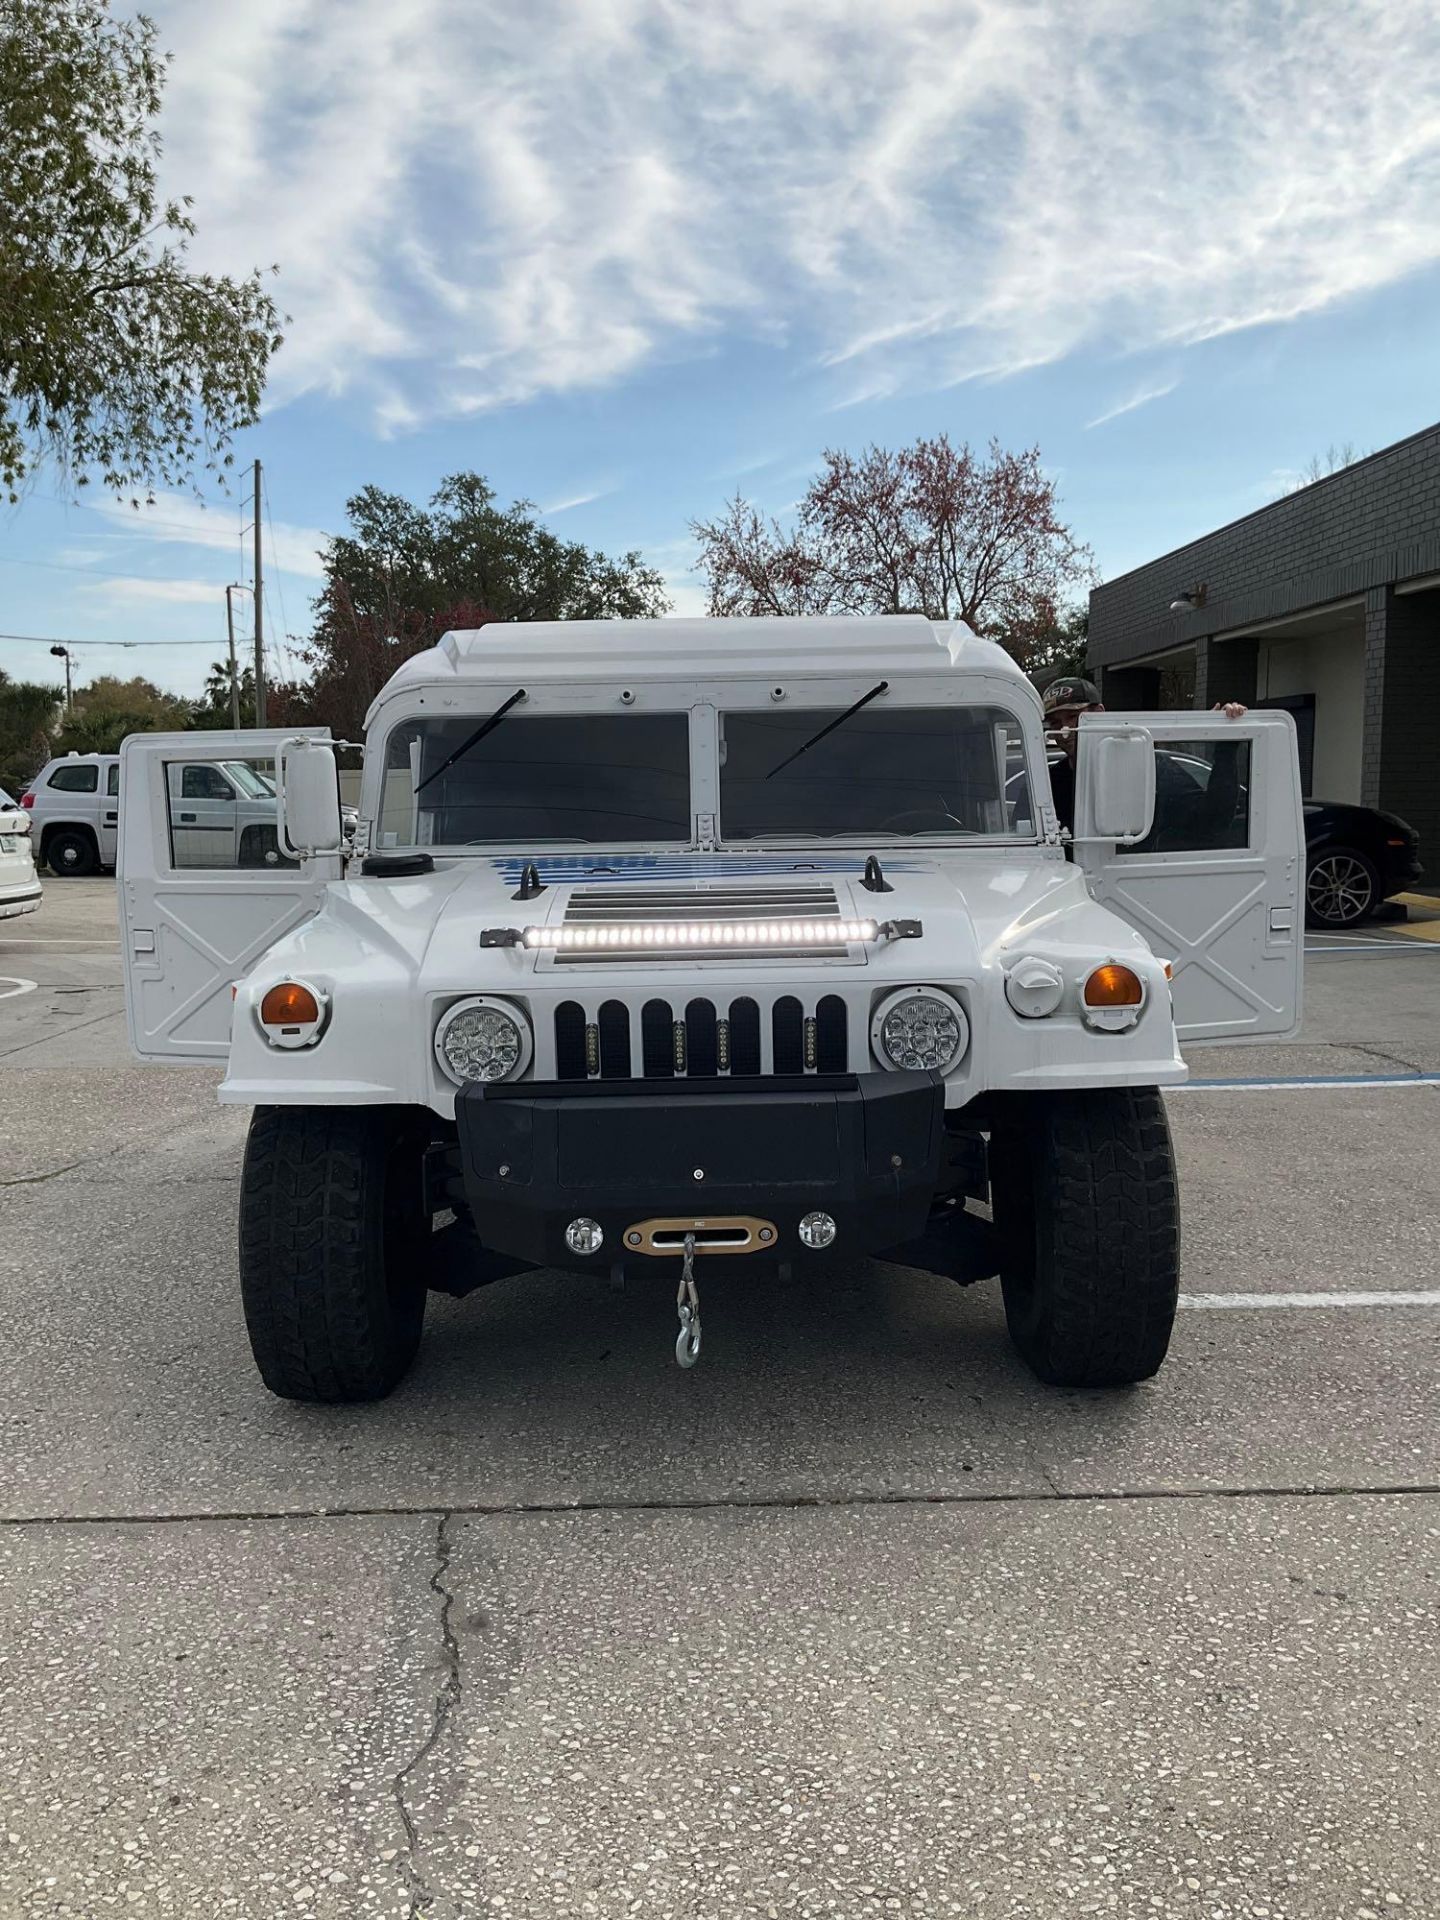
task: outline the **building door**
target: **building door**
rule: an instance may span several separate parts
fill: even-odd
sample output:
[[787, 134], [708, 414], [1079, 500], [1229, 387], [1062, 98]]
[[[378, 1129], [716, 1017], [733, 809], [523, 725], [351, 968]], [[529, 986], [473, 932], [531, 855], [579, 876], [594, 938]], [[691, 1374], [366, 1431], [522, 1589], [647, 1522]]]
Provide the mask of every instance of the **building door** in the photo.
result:
[[1306, 799], [1312, 798], [1314, 787], [1314, 771], [1316, 696], [1312, 693], [1272, 697], [1256, 701], [1257, 709], [1289, 712], [1295, 724], [1302, 792]]

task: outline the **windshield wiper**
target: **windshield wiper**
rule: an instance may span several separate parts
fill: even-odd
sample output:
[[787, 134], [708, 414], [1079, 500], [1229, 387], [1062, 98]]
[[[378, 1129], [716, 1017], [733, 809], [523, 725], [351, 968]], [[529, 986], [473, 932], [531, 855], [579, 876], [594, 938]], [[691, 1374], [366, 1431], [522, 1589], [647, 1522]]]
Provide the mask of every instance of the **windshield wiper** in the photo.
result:
[[526, 698], [526, 690], [518, 689], [475, 730], [448, 758], [417, 784], [413, 792], [417, 795], [434, 780], [444, 773], [500, 724], [511, 709]]
[[842, 725], [875, 699], [888, 690], [888, 682], [883, 680], [837, 717], [809, 738], [799, 747], [765, 775], [767, 780], [773, 777]]

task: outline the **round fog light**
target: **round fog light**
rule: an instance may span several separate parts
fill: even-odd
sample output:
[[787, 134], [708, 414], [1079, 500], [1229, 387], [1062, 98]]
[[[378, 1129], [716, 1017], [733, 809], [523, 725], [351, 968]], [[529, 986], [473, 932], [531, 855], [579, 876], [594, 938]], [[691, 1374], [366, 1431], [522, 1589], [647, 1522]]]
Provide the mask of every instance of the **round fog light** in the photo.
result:
[[803, 1244], [813, 1250], [821, 1250], [829, 1247], [835, 1240], [838, 1229], [833, 1217], [822, 1211], [814, 1211], [804, 1216], [799, 1222], [798, 1233]]
[[599, 1250], [603, 1243], [603, 1231], [600, 1225], [593, 1220], [581, 1217], [571, 1221], [565, 1229], [565, 1239], [570, 1251], [578, 1255], [590, 1255]]

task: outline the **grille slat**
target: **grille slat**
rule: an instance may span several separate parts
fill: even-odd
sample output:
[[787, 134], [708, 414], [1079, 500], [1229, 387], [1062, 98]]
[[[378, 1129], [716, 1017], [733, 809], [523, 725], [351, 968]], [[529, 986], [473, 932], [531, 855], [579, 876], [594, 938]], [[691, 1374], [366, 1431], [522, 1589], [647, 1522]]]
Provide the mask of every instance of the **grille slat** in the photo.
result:
[[628, 1079], [631, 1075], [631, 1040], [629, 1011], [623, 1002], [612, 1000], [602, 1003], [598, 1015], [601, 1079]]
[[575, 1001], [567, 1001], [556, 1007], [554, 1018], [554, 1031], [556, 1055], [556, 1077], [562, 1080], [582, 1080], [586, 1078], [585, 1037], [586, 1018], [583, 1008]]
[[804, 1072], [802, 1037], [803, 1031], [803, 1011], [800, 1001], [793, 996], [784, 996], [775, 1002], [771, 1017], [773, 1057], [773, 1072], [778, 1075], [794, 1075]]

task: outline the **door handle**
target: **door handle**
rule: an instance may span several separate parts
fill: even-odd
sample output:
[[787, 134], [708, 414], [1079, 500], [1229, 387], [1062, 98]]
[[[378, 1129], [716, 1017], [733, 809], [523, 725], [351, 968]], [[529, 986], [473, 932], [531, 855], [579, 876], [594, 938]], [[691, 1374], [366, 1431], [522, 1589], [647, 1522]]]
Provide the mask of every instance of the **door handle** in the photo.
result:
[[115, 812], [106, 812], [104, 822], [106, 824], [118, 824], [118, 814]]
[[179, 816], [180, 823], [194, 823], [196, 819], [196, 814], [182, 812]]

